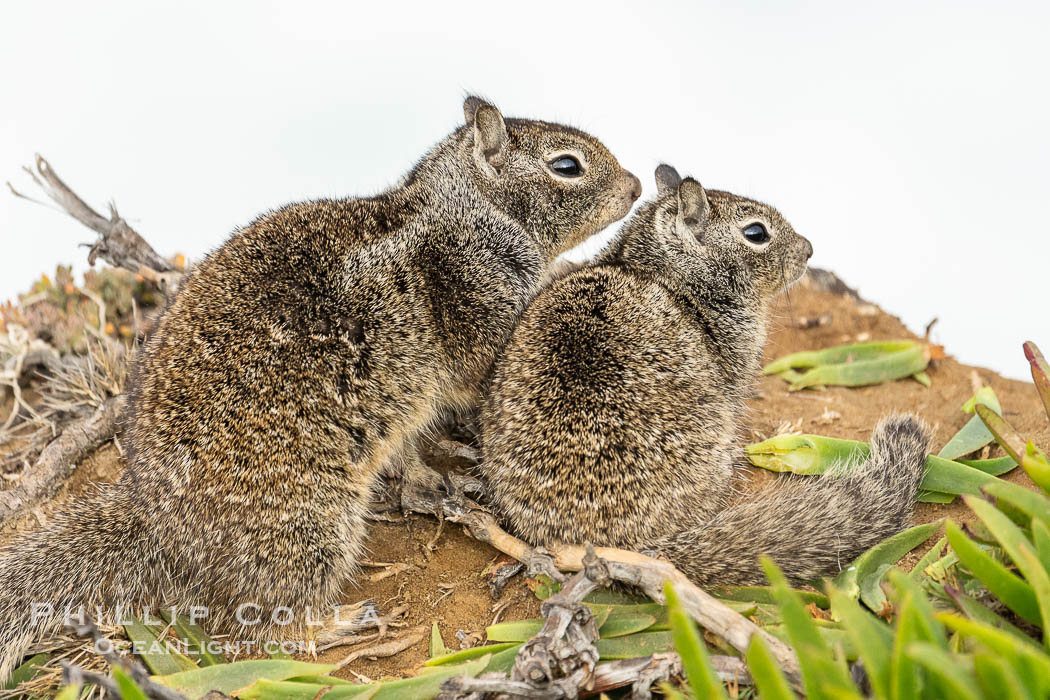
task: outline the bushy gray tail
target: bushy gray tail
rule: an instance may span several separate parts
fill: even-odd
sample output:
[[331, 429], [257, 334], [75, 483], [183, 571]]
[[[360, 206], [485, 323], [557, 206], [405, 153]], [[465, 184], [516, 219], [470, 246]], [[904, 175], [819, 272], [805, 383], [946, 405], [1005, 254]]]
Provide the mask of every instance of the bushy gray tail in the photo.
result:
[[45, 635], [59, 630], [67, 617], [67, 606], [75, 614], [81, 605], [88, 606], [87, 612], [94, 616], [97, 605], [114, 606], [128, 599], [153, 598], [156, 594], [155, 579], [158, 550], [146, 541], [147, 535], [120, 485], [106, 486], [103, 490], [74, 502], [53, 517], [43, 528], [11, 543], [0, 552], [0, 680], [6, 679], [32, 644]]
[[747, 502], [734, 505], [698, 526], [648, 544], [644, 547], [670, 559], [680, 570], [700, 585], [760, 585], [768, 583], [758, 561], [761, 554], [769, 555], [796, 585], [838, 572], [868, 548], [909, 526], [917, 491], [925, 471], [924, 464], [930, 440], [930, 429], [914, 416], [892, 416], [883, 419], [872, 433], [870, 459], [846, 472], [815, 477], [785, 477]]

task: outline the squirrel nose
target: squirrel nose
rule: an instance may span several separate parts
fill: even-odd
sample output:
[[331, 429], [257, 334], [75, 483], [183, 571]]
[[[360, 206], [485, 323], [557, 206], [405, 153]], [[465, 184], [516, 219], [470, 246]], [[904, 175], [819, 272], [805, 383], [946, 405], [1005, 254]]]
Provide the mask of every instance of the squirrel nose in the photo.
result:
[[636, 200], [641, 196], [642, 190], [642, 184], [638, 177], [628, 172], [630, 183], [630, 195], [632, 200]]
[[804, 238], [805, 246], [806, 251], [805, 256], [807, 260], [811, 258], [813, 253], [813, 248], [811, 242], [807, 239]]

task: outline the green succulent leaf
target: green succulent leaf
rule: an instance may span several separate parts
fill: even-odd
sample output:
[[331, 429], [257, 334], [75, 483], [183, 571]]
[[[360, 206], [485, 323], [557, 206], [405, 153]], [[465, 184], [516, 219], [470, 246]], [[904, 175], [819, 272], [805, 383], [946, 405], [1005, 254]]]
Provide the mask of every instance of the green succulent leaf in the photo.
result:
[[684, 672], [695, 698], [727, 698], [726, 692], [712, 664], [705, 644], [695, 625], [682, 606], [672, 584], [668, 581], [663, 588], [670, 612], [671, 630], [678, 653], [681, 659]]
[[1024, 619], [1034, 624], [1040, 624], [1041, 618], [1038, 602], [1033, 589], [1027, 582], [1012, 573], [1004, 566], [981, 548], [963, 532], [955, 522], [948, 520], [945, 525], [946, 535], [953, 550], [959, 558], [960, 562], [1011, 610]]
[[[974, 415], [970, 420], [939, 452], [937, 456], [950, 460], [954, 460], [979, 450], [993, 441], [994, 437], [978, 416]], [[1002, 411], [998, 398], [991, 387], [985, 386], [979, 389], [962, 410], [968, 413], [973, 413], [977, 404], [987, 406], [997, 414], [1001, 415]]]
[[139, 657], [151, 673], [161, 675], [176, 673], [197, 668], [196, 664], [186, 657], [171, 649], [164, 642], [160, 640], [155, 632], [133, 616], [124, 625], [125, 632], [131, 642]]
[[0, 690], [7, 690], [15, 688], [22, 683], [34, 679], [41, 671], [40, 667], [44, 664], [51, 658], [51, 654], [47, 653], [39, 653], [28, 659], [14, 670], [4, 683], [0, 684]]
[[81, 689], [78, 685], [68, 685], [61, 688], [60, 690], [56, 695], [54, 700], [78, 700]]
[[893, 637], [892, 631], [883, 623], [861, 607], [854, 599], [834, 586], [829, 589], [833, 614], [842, 621], [846, 632], [864, 665], [873, 689], [877, 697], [889, 697], [890, 687], [890, 666]]
[[753, 635], [746, 656], [746, 663], [754, 681], [755, 686], [762, 700], [795, 700], [795, 696], [786, 678], [774, 659], [767, 645], [760, 635]]
[[1045, 524], [1050, 524], [1050, 499], [1036, 492], [1006, 481], [995, 481], [987, 484], [982, 488], [984, 492], [1010, 504], [1024, 513], [1030, 518], [1041, 521]]
[[1032, 697], [1045, 697], [1050, 691], [1050, 658], [1043, 649], [1031, 640], [1020, 639], [993, 626], [947, 613], [941, 613], [937, 617], [945, 626], [979, 642], [1006, 660], [1015, 668], [1019, 670], [1018, 674], [1025, 684]]
[[768, 557], [762, 556], [762, 566], [771, 583], [775, 598], [780, 606], [786, 632], [798, 656], [803, 683], [808, 697], [816, 700], [831, 696], [834, 689], [850, 694], [856, 690], [843, 666], [837, 663], [814, 621], [806, 611], [802, 601], [792, 593], [781, 571]]
[[966, 669], [959, 656], [955, 656], [932, 644], [921, 642], [914, 642], [907, 647], [906, 652], [911, 659], [926, 669], [952, 697], [961, 700], [981, 700], [982, 695], [972, 671]]
[[881, 586], [884, 575], [906, 554], [924, 542], [940, 528], [942, 522], [938, 521], [933, 523], [913, 527], [884, 540], [862, 554], [834, 579], [835, 586], [848, 595], [855, 599], [859, 598], [870, 609], [877, 612], [882, 609], [887, 600]]
[[[745, 452], [750, 462], [755, 466], [777, 472], [789, 472], [801, 475], [817, 475], [825, 473], [831, 466], [858, 464], [870, 455], [870, 445], [864, 442], [813, 435], [780, 435], [745, 447]], [[938, 494], [979, 494], [981, 486], [994, 481], [995, 477], [987, 471], [969, 466], [960, 462], [929, 455], [926, 461], [926, 472], [921, 486], [923, 498], [939, 503], [947, 498]], [[1002, 468], [1001, 462], [988, 466], [992, 469]]]
[[429, 649], [429, 655], [431, 659], [447, 655], [450, 651], [446, 648], [436, 621], [432, 625]]
[[940, 559], [944, 550], [947, 545], [947, 539], [943, 536], [920, 559], [912, 569], [910, 576], [916, 580], [921, 580], [926, 577], [926, 569]]
[[178, 637], [186, 643], [191, 656], [195, 659], [201, 667], [227, 663], [225, 657], [214, 650], [214, 643], [211, 637], [206, 634], [202, 628], [183, 615], [172, 616], [170, 610], [163, 610], [160, 614], [174, 629]]
[[336, 665], [306, 663], [306, 662], [270, 659], [241, 661], [233, 664], [220, 664], [172, 674], [156, 676], [153, 681], [173, 689], [191, 698], [200, 697], [212, 690], [229, 694], [238, 689], [245, 688], [262, 679], [271, 680], [285, 680], [291, 677], [309, 675], [325, 675], [336, 669]]
[[930, 358], [926, 348], [918, 344], [913, 348], [888, 354], [872, 359], [839, 364], [819, 365], [805, 372], [795, 381], [789, 385], [789, 391], [795, 391], [816, 385], [826, 386], [831, 385], [855, 387], [873, 385], [910, 377], [925, 370], [929, 363]]
[[893, 590], [895, 603], [899, 606], [908, 601], [915, 617], [916, 629], [921, 633], [917, 638], [923, 641], [932, 643], [942, 649], [947, 649], [947, 637], [944, 627], [936, 618], [934, 608], [918, 583], [900, 569], [894, 568], [887, 574]]
[[1008, 472], [1017, 467], [1018, 463], [1010, 456], [1003, 457], [972, 460], [960, 459], [956, 461], [972, 468], [977, 469], [993, 476], [999, 476]]
[[946, 586], [945, 591], [949, 597], [966, 617], [972, 620], [993, 626], [1017, 637], [1024, 640], [1028, 640], [1027, 635], [1014, 625], [963, 591], [952, 586]]
[[1027, 340], [1023, 345], [1024, 353], [1030, 364], [1032, 377], [1049, 419], [1050, 417], [1050, 366], [1035, 343]]
[[843, 364], [874, 359], [898, 352], [913, 349], [918, 343], [913, 340], [902, 340], [898, 341], [873, 341], [861, 343], [841, 345], [815, 351], [803, 351], [784, 356], [765, 366], [762, 371], [764, 375], [778, 374], [789, 369], [803, 369], [832, 364]]
[[115, 665], [112, 670], [112, 676], [119, 689], [122, 700], [148, 700], [148, 696], [122, 668]]
[[1022, 456], [1022, 467], [1035, 484], [1046, 494], [1050, 495], [1050, 463], [1045, 456], [1040, 456], [1032, 444], [1028, 443], [1026, 450], [1026, 454]]
[[1005, 698], [1009, 700], [1023, 700], [1033, 696], [1025, 686], [1024, 682], [1014, 667], [1004, 659], [989, 653], [978, 653], [973, 658], [975, 675], [980, 686], [986, 697]]
[[[965, 497], [967, 504], [996, 537], [1003, 548], [1017, 565], [1036, 597], [1041, 619], [1037, 623], [1045, 630], [1050, 630], [1050, 575], [1042, 565], [1033, 545], [1019, 528], [1003, 513], [988, 502], [978, 498]], [[1050, 634], [1046, 640], [1050, 645]]]
[[431, 658], [424, 662], [424, 666], [434, 666], [456, 664], [475, 659], [490, 654], [494, 655], [508, 649], [517, 649], [521, 647], [521, 642], [505, 642], [494, 644], [484, 645], [461, 650], [448, 652], [444, 655]]
[[986, 406], [978, 404], [974, 407], [977, 414], [998, 443], [1008, 454], [1012, 458], [1020, 464], [1025, 453], [1025, 443], [1009, 423], [999, 415]]
[[[743, 602], [753, 602], [759, 604], [775, 604], [776, 600], [773, 589], [767, 586], [721, 586], [711, 588], [710, 593], [724, 602], [730, 601]], [[791, 589], [792, 593], [807, 605], [811, 603], [822, 609], [829, 609], [831, 605], [828, 596], [818, 592], [795, 589]]]
[[670, 631], [663, 631], [659, 632], [643, 632], [626, 636], [609, 639], [600, 639], [595, 642], [595, 646], [602, 660], [612, 660], [627, 659], [650, 655], [656, 653], [663, 653], [674, 650], [674, 639]]

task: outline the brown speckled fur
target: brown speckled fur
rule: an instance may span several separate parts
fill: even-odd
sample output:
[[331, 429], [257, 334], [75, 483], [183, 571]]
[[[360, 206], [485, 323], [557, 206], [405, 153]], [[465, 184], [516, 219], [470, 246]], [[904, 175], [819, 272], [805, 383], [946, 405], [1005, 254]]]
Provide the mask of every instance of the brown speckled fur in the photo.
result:
[[[4, 678], [30, 641], [58, 624], [29, 625], [30, 603], [204, 605], [211, 609], [210, 627], [227, 623], [235, 605], [259, 603], [264, 620], [279, 605], [322, 618], [354, 571], [362, 546], [371, 485], [378, 470], [414, 459], [413, 439], [444, 410], [476, 401], [481, 381], [556, 255], [627, 214], [641, 187], [597, 139], [567, 126], [502, 117], [496, 108], [471, 96], [463, 106], [468, 122], [435, 147], [397, 186], [375, 197], [301, 202], [264, 215], [240, 231], [193, 270], [144, 349], [134, 377], [125, 441], [129, 466], [120, 481], [89, 499], [72, 503], [44, 528], [10, 545], [0, 559], [0, 678]], [[547, 163], [568, 151], [584, 160], [584, 176], [570, 179], [554, 175]], [[300, 632], [298, 624], [280, 629], [241, 630], [249, 637], [289, 637]]]
[[[727, 508], [739, 428], [759, 365], [769, 307], [776, 295], [802, 275], [813, 248], [772, 207], [724, 192], [707, 191], [666, 165], [656, 171], [660, 195], [639, 209], [596, 263], [552, 282], [527, 309], [496, 367], [482, 414], [483, 470], [498, 509], [514, 532], [534, 544], [583, 543], [632, 547], [664, 555], [700, 584], [764, 583], [757, 556], [768, 553], [796, 583], [834, 572], [866, 548], [907, 525], [926, 453], [929, 432], [912, 417], [889, 418], [874, 431], [872, 458], [845, 477], [782, 480], [747, 503]], [[772, 239], [759, 247], [744, 240], [743, 229], [761, 221]]]

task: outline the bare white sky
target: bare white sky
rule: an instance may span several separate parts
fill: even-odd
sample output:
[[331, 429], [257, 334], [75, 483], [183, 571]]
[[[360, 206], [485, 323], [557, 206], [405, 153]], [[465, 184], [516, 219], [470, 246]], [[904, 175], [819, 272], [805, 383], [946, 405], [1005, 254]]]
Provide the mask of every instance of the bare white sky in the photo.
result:
[[[40, 151], [75, 189], [99, 209], [111, 198], [161, 253], [200, 257], [260, 212], [297, 199], [372, 193], [386, 187], [461, 119], [460, 98], [469, 90], [493, 99], [506, 114], [566, 121], [598, 135], [653, 194], [652, 169], [664, 159], [707, 185], [771, 202], [814, 244], [814, 264], [831, 268], [916, 330], [939, 316], [935, 337], [960, 359], [1018, 377], [1028, 376], [1020, 342], [1031, 337], [1050, 351], [1047, 200], [1050, 185], [1050, 2], [724, 2], [562, 2], [498, 3], [4, 2], [0, 32], [0, 178], [32, 191], [20, 167]], [[0, 299], [11, 297], [60, 260], [84, 268], [84, 251], [75, 245], [92, 237], [74, 221], [0, 192]]]

